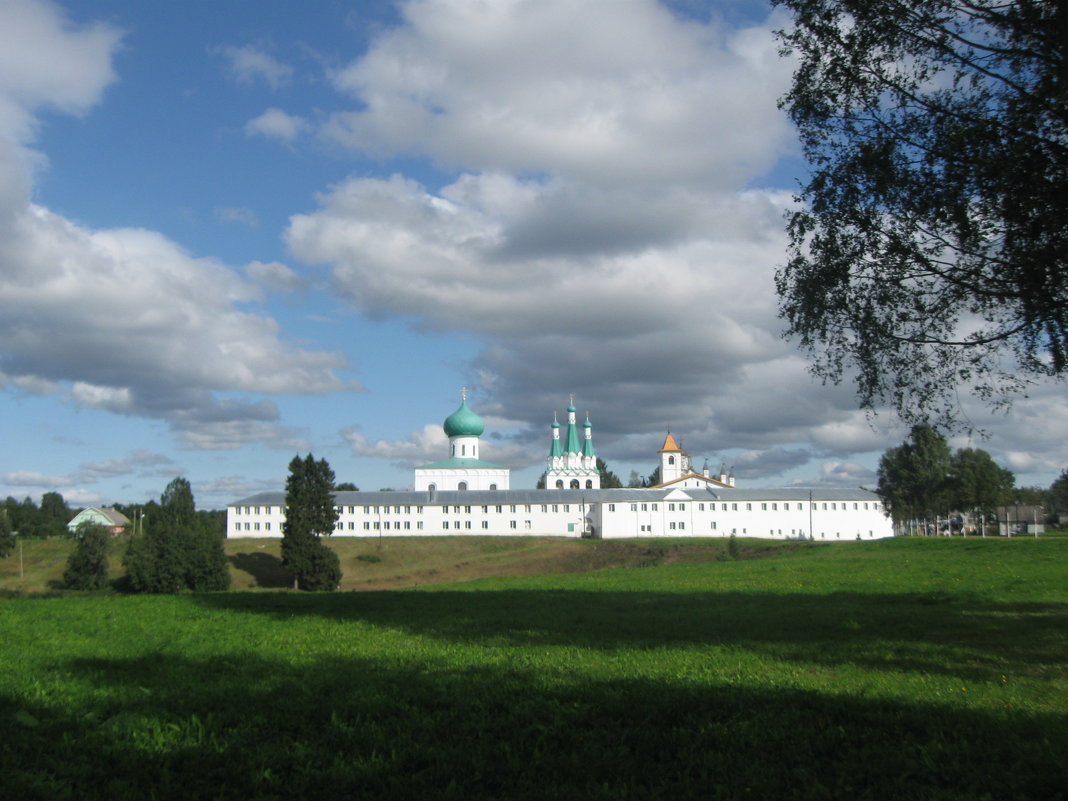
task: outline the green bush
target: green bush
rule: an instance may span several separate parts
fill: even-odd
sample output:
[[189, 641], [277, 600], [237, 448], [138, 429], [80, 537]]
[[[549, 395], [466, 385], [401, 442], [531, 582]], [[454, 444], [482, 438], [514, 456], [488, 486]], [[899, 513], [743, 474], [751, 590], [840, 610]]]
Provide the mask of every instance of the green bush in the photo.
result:
[[83, 590], [98, 590], [107, 587], [109, 533], [103, 526], [85, 525], [78, 528], [76, 535], [78, 543], [68, 560], [66, 569], [63, 575], [63, 582], [68, 589]]

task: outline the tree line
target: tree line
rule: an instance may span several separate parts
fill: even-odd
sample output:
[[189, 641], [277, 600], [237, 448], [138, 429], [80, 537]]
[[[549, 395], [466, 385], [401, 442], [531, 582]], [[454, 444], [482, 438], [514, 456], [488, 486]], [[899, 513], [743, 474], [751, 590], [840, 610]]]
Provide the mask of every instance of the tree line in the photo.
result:
[[996, 522], [998, 510], [1014, 505], [1042, 507], [1044, 521], [1056, 523], [1062, 514], [1068, 513], [1068, 470], [1063, 471], [1048, 489], [1037, 487], [1015, 488], [1015, 474], [999, 466], [985, 450], [974, 448], [962, 448], [952, 452], [943, 436], [929, 424], [919, 424], [912, 427], [909, 437], [902, 445], [887, 450], [879, 461], [877, 490], [896, 524], [913, 529], [940, 521], [951, 529], [962, 527], [966, 515], [977, 527]]

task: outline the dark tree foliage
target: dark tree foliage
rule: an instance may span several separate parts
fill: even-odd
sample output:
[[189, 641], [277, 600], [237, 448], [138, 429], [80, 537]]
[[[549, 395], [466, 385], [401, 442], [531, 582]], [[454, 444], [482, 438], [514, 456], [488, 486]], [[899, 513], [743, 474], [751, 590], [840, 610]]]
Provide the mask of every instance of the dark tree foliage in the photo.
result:
[[207, 591], [226, 590], [230, 584], [228, 563], [223, 547], [223, 537], [218, 533], [211, 517], [203, 518], [197, 516], [192, 490], [188, 481], [179, 477], [170, 482], [161, 497], [159, 507], [144, 522], [146, 534], [131, 539], [124, 561], [129, 587], [136, 592], [166, 593], [184, 590]]
[[15, 548], [16, 540], [6, 509], [0, 507], [0, 558], [5, 558], [11, 554]]
[[57, 492], [48, 492], [43, 494], [38, 513], [38, 536], [51, 537], [62, 537], [70, 535], [66, 525], [74, 516], [61, 494]]
[[921, 424], [913, 427], [908, 440], [899, 447], [888, 449], [881, 458], [878, 468], [878, 492], [895, 522], [933, 518], [947, 513], [947, 484], [950, 471], [951, 453], [945, 440], [932, 426]]
[[804, 205], [790, 216], [791, 257], [777, 275], [780, 310], [792, 335], [814, 356], [814, 373], [833, 382], [853, 373], [863, 406], [889, 401], [906, 420], [960, 425], [958, 387], [969, 387], [991, 405], [1006, 404], [1037, 376], [1068, 373], [1068, 104], [1068, 4], [1043, 0], [772, 0], [793, 11], [793, 27], [779, 32], [784, 51], [799, 59], [791, 90], [780, 102], [797, 126], [812, 172], [800, 195]]
[[350, 482], [342, 482], [337, 484], [335, 488], [336, 491], [359, 491], [359, 489], [354, 483]]
[[986, 451], [979, 449], [965, 448], [957, 451], [951, 456], [948, 488], [951, 505], [955, 510], [977, 514], [987, 519], [993, 519], [998, 507], [1008, 504], [1012, 496], [1015, 480], [1014, 473], [997, 465]]
[[320, 541], [321, 537], [330, 535], [334, 530], [339, 514], [334, 502], [333, 492], [335, 475], [325, 459], [316, 461], [310, 452], [304, 460], [296, 455], [290, 463], [286, 486], [286, 505], [281, 548], [283, 565], [294, 575], [294, 589], [317, 590], [334, 590], [339, 586], [341, 577], [340, 562], [336, 554]]
[[1010, 503], [1016, 478], [1012, 472], [998, 466], [985, 450], [964, 448], [951, 453], [945, 440], [932, 426], [921, 424], [913, 427], [908, 440], [899, 447], [888, 449], [880, 460], [878, 471], [879, 482], [877, 491], [896, 522], [932, 520], [952, 512], [962, 512], [992, 519], [997, 508]]
[[602, 489], [622, 488], [623, 484], [619, 477], [609, 469], [605, 461], [597, 456], [596, 465], [598, 470], [601, 474], [600, 485]]
[[21, 502], [12, 497], [6, 498], [2, 505], [14, 532], [23, 537], [30, 538], [65, 537], [72, 536], [66, 526], [75, 514], [67, 504], [59, 492], [48, 492], [43, 494], [39, 508], [30, 497], [24, 498]]
[[105, 527], [93, 525], [81, 525], [75, 533], [77, 544], [70, 556], [63, 577], [64, 584], [68, 589], [83, 590], [98, 590], [107, 587], [109, 533]]
[[1060, 513], [1068, 512], [1068, 469], [1065, 469], [1060, 475], [1051, 485], [1048, 491], [1046, 500], [1051, 512]]

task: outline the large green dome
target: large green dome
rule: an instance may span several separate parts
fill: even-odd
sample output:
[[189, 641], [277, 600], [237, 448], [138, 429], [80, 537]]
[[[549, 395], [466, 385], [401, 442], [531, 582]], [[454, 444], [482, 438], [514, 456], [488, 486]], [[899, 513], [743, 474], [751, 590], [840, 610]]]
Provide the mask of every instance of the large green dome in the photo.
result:
[[484, 430], [484, 422], [480, 416], [474, 412], [466, 405], [466, 401], [462, 401], [460, 407], [445, 420], [443, 426], [445, 434], [448, 438], [467, 436], [480, 437]]

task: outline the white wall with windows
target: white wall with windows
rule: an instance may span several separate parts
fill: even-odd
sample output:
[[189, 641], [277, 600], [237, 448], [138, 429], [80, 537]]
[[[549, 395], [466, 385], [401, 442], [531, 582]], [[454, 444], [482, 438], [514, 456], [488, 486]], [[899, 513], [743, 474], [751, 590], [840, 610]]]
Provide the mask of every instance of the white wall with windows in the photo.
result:
[[[877, 495], [864, 490], [715, 489], [671, 489], [553, 490], [480, 490], [437, 492], [341, 492], [334, 494], [339, 516], [334, 536], [539, 535], [612, 538], [635, 537], [716, 537], [811, 538], [815, 540], [864, 540], [893, 536], [892, 526]], [[254, 495], [228, 506], [228, 537], [281, 537], [284, 518], [284, 492]]]

